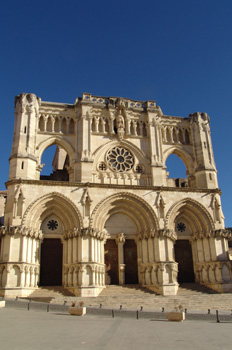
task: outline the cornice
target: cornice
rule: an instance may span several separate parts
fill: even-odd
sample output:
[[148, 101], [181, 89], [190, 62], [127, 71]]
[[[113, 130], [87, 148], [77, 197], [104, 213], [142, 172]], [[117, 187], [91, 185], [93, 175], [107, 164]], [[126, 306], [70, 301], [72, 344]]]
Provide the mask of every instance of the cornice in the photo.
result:
[[61, 181], [39, 180], [33, 180], [13, 179], [5, 183], [6, 187], [17, 184], [34, 185], [40, 186], [59, 187], [78, 187], [87, 188], [85, 187], [94, 188], [105, 188], [109, 189], [130, 190], [141, 190], [145, 191], [148, 190], [156, 192], [168, 192], [199, 193], [206, 193], [210, 194], [215, 193], [221, 195], [221, 189], [217, 188], [213, 189], [205, 189], [207, 188], [198, 189], [189, 187], [177, 188], [179, 187], [158, 186], [154, 186], [150, 185], [146, 186], [136, 185], [128, 185], [106, 184], [94, 183], [86, 182], [88, 183], [72, 182]]

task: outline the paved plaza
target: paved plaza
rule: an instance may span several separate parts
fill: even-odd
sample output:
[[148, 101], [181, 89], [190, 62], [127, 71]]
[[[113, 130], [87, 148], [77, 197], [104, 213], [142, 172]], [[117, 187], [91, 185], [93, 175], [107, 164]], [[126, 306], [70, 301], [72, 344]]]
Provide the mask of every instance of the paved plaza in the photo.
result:
[[50, 312], [11, 308], [6, 307], [0, 311], [0, 332], [1, 350], [34, 350], [85, 349], [108, 349], [113, 350], [124, 349], [128, 350], [169, 349], [194, 349], [227, 350], [231, 349], [232, 343], [232, 323], [217, 323], [213, 321], [208, 322], [204, 321], [186, 321], [182, 323], [174, 323], [166, 321], [136, 319], [116, 318], [94, 315], [87, 315], [83, 317], [70, 316], [69, 314], [60, 312]]

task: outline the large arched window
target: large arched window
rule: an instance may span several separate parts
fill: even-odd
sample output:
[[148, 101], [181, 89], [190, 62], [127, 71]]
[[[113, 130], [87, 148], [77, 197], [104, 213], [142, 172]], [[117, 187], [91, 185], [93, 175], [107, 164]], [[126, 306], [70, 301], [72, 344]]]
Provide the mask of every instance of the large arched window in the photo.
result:
[[188, 187], [188, 183], [186, 171], [186, 167], [183, 161], [177, 155], [173, 154], [170, 154], [166, 161], [167, 185], [167, 186], [176, 187]]
[[41, 180], [60, 181], [69, 181], [69, 175], [67, 169], [69, 165], [69, 158], [67, 152], [61, 147], [56, 145], [52, 145], [45, 150], [42, 155], [41, 164], [44, 164], [40, 177]]

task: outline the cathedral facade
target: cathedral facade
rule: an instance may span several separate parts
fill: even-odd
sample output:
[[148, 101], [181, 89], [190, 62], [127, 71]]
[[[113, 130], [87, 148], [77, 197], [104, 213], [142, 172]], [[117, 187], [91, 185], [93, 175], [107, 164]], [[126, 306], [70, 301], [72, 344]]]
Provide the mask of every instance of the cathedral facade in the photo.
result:
[[[84, 296], [97, 296], [107, 284], [139, 284], [161, 295], [175, 295], [181, 282], [196, 282], [221, 292], [232, 291], [232, 276], [228, 248], [229, 233], [225, 230], [210, 133], [209, 116], [205, 113], [194, 113], [185, 118], [164, 115], [155, 101], [136, 101], [124, 98], [94, 96], [86, 92], [72, 104], [45, 102], [33, 94], [23, 94], [15, 97], [15, 121], [4, 220], [4, 226], [0, 227], [1, 250], [0, 255], [0, 294], [7, 296], [27, 296], [39, 286], [62, 285], [75, 295]], [[167, 158], [173, 153], [185, 163], [187, 178], [169, 179], [166, 164]], [[53, 173], [47, 176], [41, 175], [44, 150], [53, 145], [57, 146], [53, 164]]]

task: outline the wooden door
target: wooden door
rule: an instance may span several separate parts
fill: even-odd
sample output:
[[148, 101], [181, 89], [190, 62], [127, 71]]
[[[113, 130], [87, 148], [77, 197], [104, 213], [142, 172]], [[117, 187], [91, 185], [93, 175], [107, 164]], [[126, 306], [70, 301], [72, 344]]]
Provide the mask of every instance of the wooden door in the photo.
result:
[[175, 260], [178, 264], [178, 282], [181, 283], [190, 283], [195, 282], [194, 278], [193, 263], [192, 254], [192, 250], [191, 245], [188, 240], [177, 240], [175, 246]]
[[105, 261], [106, 269], [105, 282], [107, 285], [112, 284], [118, 284], [119, 282], [118, 269], [118, 247], [115, 240], [113, 239], [108, 239], [105, 245]]
[[62, 285], [62, 249], [63, 247], [60, 239], [45, 239], [41, 245], [41, 251], [40, 274], [40, 286], [55, 286]]
[[137, 254], [137, 246], [133, 239], [131, 239], [126, 241], [124, 245], [124, 254], [125, 272], [125, 284], [138, 284], [138, 273]]

